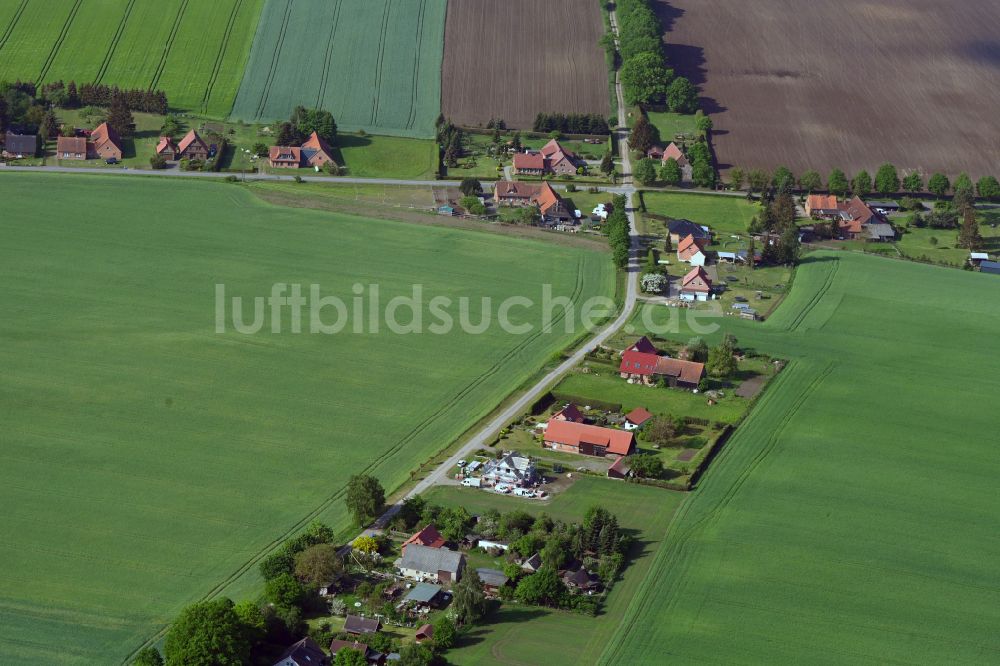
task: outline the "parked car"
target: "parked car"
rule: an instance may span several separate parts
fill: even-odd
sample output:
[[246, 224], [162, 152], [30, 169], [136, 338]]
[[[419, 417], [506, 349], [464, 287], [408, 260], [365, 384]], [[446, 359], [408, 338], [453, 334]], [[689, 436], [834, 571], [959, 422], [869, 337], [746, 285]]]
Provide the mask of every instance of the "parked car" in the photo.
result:
[[467, 461], [463, 459], [457, 462], [457, 466], [460, 467], [464, 467], [467, 463]]

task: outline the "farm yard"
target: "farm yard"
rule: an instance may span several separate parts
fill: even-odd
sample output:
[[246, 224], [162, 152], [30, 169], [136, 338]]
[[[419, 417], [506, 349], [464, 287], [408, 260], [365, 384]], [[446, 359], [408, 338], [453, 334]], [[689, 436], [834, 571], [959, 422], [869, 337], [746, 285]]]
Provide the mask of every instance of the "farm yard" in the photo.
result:
[[[352, 284], [379, 282], [383, 303], [422, 282], [426, 295], [472, 296], [471, 321], [479, 321], [478, 296], [532, 295], [541, 283], [551, 283], [555, 294], [582, 299], [614, 291], [614, 277], [607, 253], [469, 231], [280, 207], [263, 203], [242, 185], [167, 179], [0, 173], [0, 196], [4, 201], [0, 277], [9, 287], [0, 298], [2, 338], [0, 388], [5, 403], [4, 464], [0, 470], [0, 504], [18, 508], [0, 516], [5, 574], [0, 581], [0, 662], [117, 663], [174, 617], [180, 607], [213, 592], [259, 594], [256, 558], [291, 531], [318, 517], [344, 534], [351, 529], [340, 498], [348, 475], [367, 469], [391, 489], [408, 479], [415, 462], [429, 458], [492, 408], [575, 337], [559, 333], [512, 336], [492, 326], [482, 335], [394, 335], [390, 333], [316, 335], [264, 332], [254, 335], [215, 331], [215, 284], [223, 284], [231, 296], [267, 296], [275, 282], [321, 284], [322, 294], [349, 294]], [[176, 215], [174, 207], [149, 204], [180, 201], [198, 215]]]
[[996, 331], [1000, 325], [992, 276], [846, 253], [813, 253], [798, 270], [793, 291], [778, 311], [764, 324], [727, 319], [711, 341], [730, 331], [746, 346], [791, 359], [714, 462], [711, 471], [680, 507], [665, 544], [600, 661], [610, 663], [733, 661], [798, 663], [826, 654], [831, 660], [858, 663], [919, 662], [992, 662], [1000, 651], [995, 629], [1000, 622], [1000, 590], [997, 586], [1000, 547], [992, 517], [1000, 508], [994, 482], [1000, 470], [992, 437], [998, 381]]
[[[448, 3], [441, 85], [442, 114], [459, 125], [485, 126], [491, 118], [501, 118], [511, 128], [530, 128], [538, 112], [610, 114], [604, 50], [597, 44], [605, 31], [599, 3], [588, 0], [503, 0], [460, 0]], [[510, 29], [510, 18], [516, 18], [517, 29]]]
[[122, 88], [164, 89], [173, 108], [220, 118], [229, 114], [239, 81], [234, 73], [242, 71], [263, 0], [215, 0], [205, 3], [183, 0], [1, 0], [0, 5], [0, 80], [21, 80], [45, 83], [62, 79], [82, 83], [94, 82]]
[[425, 138], [434, 136], [434, 124], [440, 109], [440, 76], [446, 0], [418, 0], [403, 2], [388, 0], [266, 0], [231, 117], [247, 121], [286, 119], [294, 106], [320, 107], [332, 112], [340, 129]]
[[[669, 63], [702, 88], [703, 108], [714, 120], [713, 144], [722, 170], [733, 166], [771, 169], [784, 164], [797, 173], [815, 168], [825, 175], [832, 167], [854, 172], [890, 162], [900, 168], [953, 174], [966, 170], [975, 177], [994, 172], [999, 148], [995, 110], [1000, 102], [1000, 90], [996, 85], [996, 36], [1000, 31], [1000, 5], [989, 0], [947, 3], [924, 0], [819, 0], [808, 3], [808, 11], [796, 9], [783, 0], [753, 0], [737, 13], [725, 0], [672, 0], [659, 2]], [[767, 36], [784, 35], [778, 42]]]

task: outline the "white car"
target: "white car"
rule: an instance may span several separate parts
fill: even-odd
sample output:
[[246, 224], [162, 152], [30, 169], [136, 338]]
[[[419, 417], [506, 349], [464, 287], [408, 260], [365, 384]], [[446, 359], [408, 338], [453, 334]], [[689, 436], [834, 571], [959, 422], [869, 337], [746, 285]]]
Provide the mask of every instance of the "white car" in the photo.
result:
[[525, 497], [534, 497], [535, 494], [533, 490], [524, 488], [515, 488], [513, 492], [515, 495]]
[[467, 461], [463, 459], [457, 462], [457, 466], [460, 467], [464, 467], [467, 463]]

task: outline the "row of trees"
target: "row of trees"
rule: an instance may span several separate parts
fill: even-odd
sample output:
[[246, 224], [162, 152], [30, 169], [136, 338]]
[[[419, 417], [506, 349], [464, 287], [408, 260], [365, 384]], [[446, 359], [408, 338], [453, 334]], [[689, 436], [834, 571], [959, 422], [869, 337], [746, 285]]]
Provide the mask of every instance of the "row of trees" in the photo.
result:
[[335, 144], [337, 137], [337, 125], [334, 118], [330, 112], [322, 109], [309, 109], [303, 106], [298, 106], [293, 109], [289, 120], [280, 124], [276, 138], [276, 145], [283, 146], [298, 146], [305, 142], [314, 131], [330, 144]]
[[[901, 192], [918, 193], [926, 191], [940, 197], [949, 193], [974, 192], [983, 199], [1000, 200], [1000, 183], [995, 176], [983, 176], [974, 184], [967, 173], [960, 174], [953, 184], [944, 173], [935, 173], [925, 183], [921, 174], [915, 171], [900, 175], [894, 164], [886, 163], [880, 166], [873, 177], [867, 170], [861, 170], [850, 178], [840, 169], [832, 169], [826, 180], [826, 190], [839, 196], [845, 196], [850, 193], [861, 197], [874, 193], [886, 196]], [[807, 192], [821, 191], [825, 188], [823, 178], [816, 170], [809, 170], [796, 177], [788, 167], [779, 167], [772, 173], [758, 169], [750, 170], [734, 167], [729, 174], [732, 189], [743, 189], [744, 184], [750, 192], [761, 192], [769, 188], [791, 187]]]
[[610, 131], [607, 119], [599, 114], [571, 113], [567, 114], [557, 113], [538, 113], [534, 121], [533, 128], [535, 132], [549, 133], [554, 131], [572, 134], [583, 134], [608, 135]]
[[[438, 119], [436, 125], [436, 139], [441, 153], [444, 166], [451, 168], [458, 166], [458, 160], [463, 154], [464, 131], [442, 115]], [[494, 127], [497, 136], [500, 128]]]
[[[59, 124], [54, 110], [54, 106], [61, 106], [54, 100], [61, 99], [65, 103], [66, 97], [59, 98], [53, 91], [59, 90], [66, 94], [66, 87], [60, 82], [43, 86], [39, 91], [33, 83], [18, 82], [12, 83], [0, 82], [0, 133], [13, 125], [28, 133], [37, 133], [45, 142], [54, 139], [59, 135]], [[88, 103], [85, 111], [92, 109], [90, 116], [102, 116], [120, 136], [127, 137], [133, 134], [135, 126], [130, 105], [130, 95], [136, 91], [124, 91], [104, 86], [110, 96], [106, 101], [102, 96], [99, 103]], [[75, 86], [71, 81], [69, 88], [75, 99], [79, 101]], [[75, 136], [75, 128], [65, 128], [65, 135]], [[107, 107], [106, 113], [99, 107]]]
[[[764, 241], [760, 259], [766, 264], [782, 264], [790, 266], [798, 263], [801, 251], [800, 233], [796, 221], [796, 204], [787, 183], [775, 191], [768, 189], [763, 193], [760, 214], [753, 217], [748, 227], [749, 233], [764, 235]], [[752, 267], [756, 250], [755, 244], [752, 240], [748, 253]]]
[[626, 197], [622, 195], [615, 195], [613, 199], [612, 210], [603, 226], [603, 231], [608, 237], [612, 252], [613, 261], [618, 268], [623, 269], [628, 266], [631, 245], [630, 234], [630, 224], [626, 212]]
[[647, 0], [620, 0], [615, 4], [619, 23], [619, 42], [622, 61], [621, 78], [625, 102], [630, 105], [643, 104], [666, 104], [671, 111], [682, 113], [692, 113], [698, 108], [698, 93], [696, 88], [687, 78], [674, 76], [674, 71], [665, 65], [662, 38], [663, 31], [659, 19]]

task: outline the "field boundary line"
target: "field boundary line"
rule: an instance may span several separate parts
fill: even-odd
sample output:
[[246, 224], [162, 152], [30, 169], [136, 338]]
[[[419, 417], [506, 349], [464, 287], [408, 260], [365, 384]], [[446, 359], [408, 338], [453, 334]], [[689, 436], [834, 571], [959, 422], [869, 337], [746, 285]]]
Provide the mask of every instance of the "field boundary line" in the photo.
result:
[[417, 24], [413, 73], [412, 75], [410, 109], [405, 126], [406, 129], [412, 129], [417, 113], [418, 79], [422, 49], [422, 35], [425, 18], [426, 6], [426, 0], [420, 0], [420, 5], [417, 16]]
[[155, 89], [164, 70], [166, 62], [171, 51], [181, 23], [186, 12], [189, 0], [182, 0], [167, 39], [164, 45], [164, 49], [148, 88], [150, 91]]
[[[538, 330], [499, 358], [487, 371], [474, 378], [442, 407], [429, 415], [420, 423], [400, 438], [395, 444], [379, 457], [357, 472], [357, 474], [365, 474], [374, 470], [394, 456], [412, 440], [457, 404], [469, 393], [497, 372], [506, 361], [523, 351], [524, 347], [530, 344], [542, 334], [543, 330]], [[211, 599], [250, 570], [282, 543], [321, 514], [346, 494], [347, 487], [345, 486], [334, 492], [285, 531], [252, 556], [227, 578], [214, 586], [205, 594], [195, 601], [202, 601]], [[137, 652], [158, 642], [170, 628], [168, 623], [151, 637], [137, 647], [123, 659], [122, 665], [129, 663]], [[578, 300], [584, 285], [583, 272], [583, 256], [578, 258], [576, 280], [571, 298], [574, 302]], [[552, 318], [552, 329], [565, 318], [566, 308]]]
[[375, 70], [375, 78], [373, 87], [372, 108], [370, 119], [370, 125], [375, 126], [378, 115], [378, 107], [384, 58], [385, 44], [390, 11], [391, 0], [385, 0], [382, 24], [379, 40], [379, 44]]
[[18, 23], [28, 3], [28, 0], [21, 0], [20, 4], [14, 13], [7, 27], [2, 35], [0, 35], [0, 50], [2, 50], [12, 34]]
[[70, 10], [66, 20], [44, 63], [41, 71], [35, 84], [39, 86], [44, 83], [44, 79], [56, 57], [81, 6], [83, 0], [76, 0]]
[[202, 102], [202, 108], [203, 112], [207, 112], [210, 99], [220, 72], [225, 55], [228, 50], [228, 43], [231, 37], [235, 23], [242, 7], [243, 0], [236, 0], [228, 20], [224, 34], [220, 42], [220, 46], [213, 67], [212, 73], [207, 83]]
[[823, 283], [810, 298], [810, 299], [801, 309], [785, 329], [788, 331], [796, 331], [801, 324], [823, 297], [829, 290], [839, 270], [839, 258], [833, 265], [827, 275]]
[[320, 83], [317, 95], [316, 108], [323, 108], [325, 98], [334, 46], [335, 37], [339, 22], [339, 18], [343, 3], [343, 0], [334, 0], [335, 4], [333, 18], [332, 16], [330, 34], [328, 40]]
[[256, 110], [255, 119], [260, 119], [269, 97], [269, 93], [276, 72], [285, 35], [291, 12], [292, 0], [286, 0], [286, 4], [274, 49], [271, 62]]
[[104, 77], [124, 32], [129, 18], [133, 10], [136, 0], [128, 0], [125, 10], [99, 69], [94, 82], [100, 84]]

